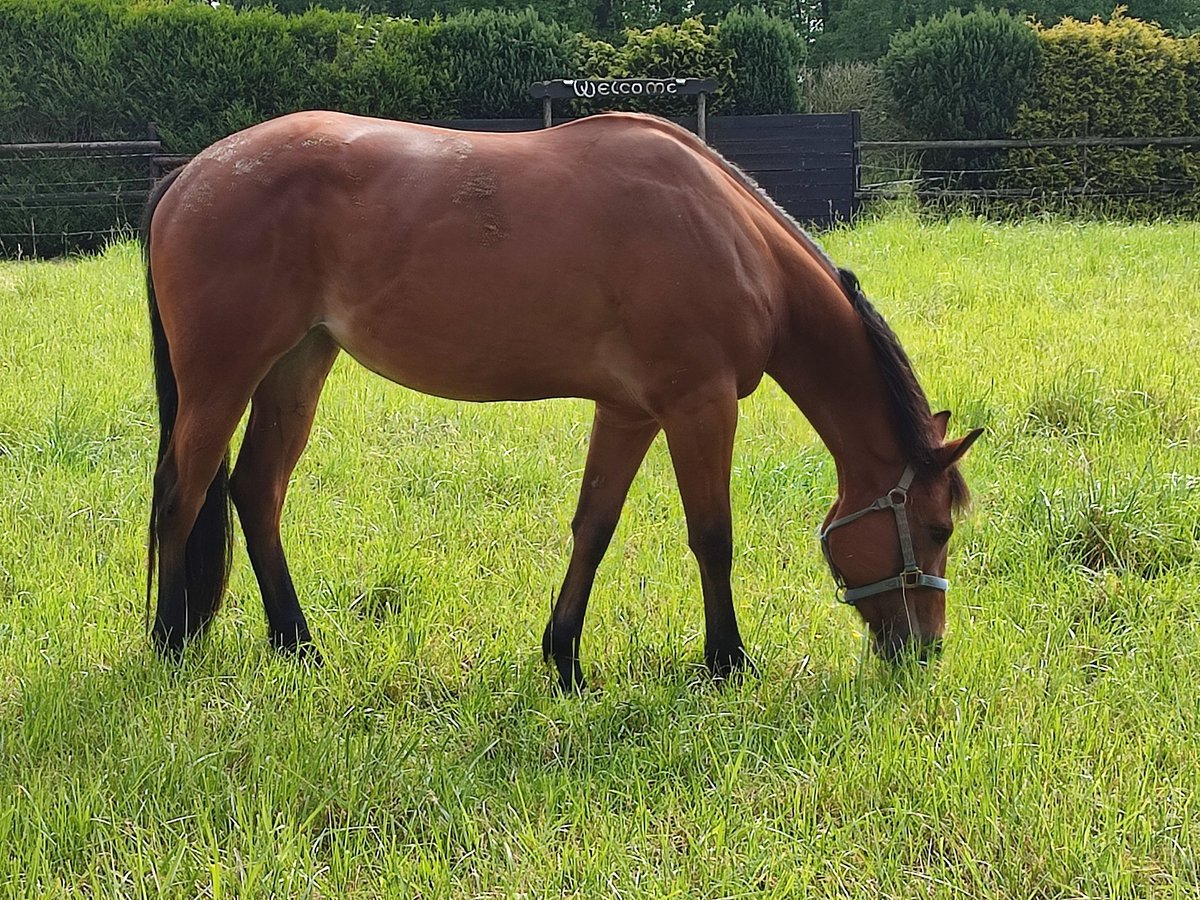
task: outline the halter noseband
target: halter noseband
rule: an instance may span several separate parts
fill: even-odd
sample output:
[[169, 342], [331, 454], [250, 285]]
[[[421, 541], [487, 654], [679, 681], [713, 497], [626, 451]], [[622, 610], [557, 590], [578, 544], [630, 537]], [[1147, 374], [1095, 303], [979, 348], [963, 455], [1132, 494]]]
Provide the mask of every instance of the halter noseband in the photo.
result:
[[[909, 465], [905, 470], [897, 486], [865, 508], [832, 521], [819, 532], [823, 552], [837, 586], [839, 601], [851, 605], [862, 599], [891, 590], [926, 587], [947, 591], [950, 583], [944, 578], [926, 574], [917, 565], [913, 548], [906, 510], [908, 490], [914, 478], [914, 469]], [[898, 575], [859, 587], [847, 588], [844, 578], [833, 562], [828, 543], [829, 532], [873, 512], [890, 509], [894, 512], [904, 567]]]

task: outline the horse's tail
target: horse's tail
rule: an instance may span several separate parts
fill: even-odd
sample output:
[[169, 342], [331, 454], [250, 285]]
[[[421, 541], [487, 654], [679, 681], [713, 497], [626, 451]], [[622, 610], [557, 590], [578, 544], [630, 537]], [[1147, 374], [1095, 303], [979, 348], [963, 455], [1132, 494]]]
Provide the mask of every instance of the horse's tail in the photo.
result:
[[[228, 450], [213, 480], [188, 538], [185, 551], [186, 617], [189, 633], [206, 625], [219, 608], [229, 575], [232, 550], [232, 530], [229, 485], [229, 457]], [[149, 524], [146, 599], [146, 628], [150, 627], [152, 593], [158, 546], [158, 519], [166, 486], [160, 470], [170, 446], [178, 412], [178, 387], [158, 306], [150, 260], [150, 233], [153, 217], [158, 204], [182, 169], [176, 169], [163, 178], [150, 194], [141, 224], [141, 242], [145, 267], [155, 384], [158, 406], [160, 431]]]

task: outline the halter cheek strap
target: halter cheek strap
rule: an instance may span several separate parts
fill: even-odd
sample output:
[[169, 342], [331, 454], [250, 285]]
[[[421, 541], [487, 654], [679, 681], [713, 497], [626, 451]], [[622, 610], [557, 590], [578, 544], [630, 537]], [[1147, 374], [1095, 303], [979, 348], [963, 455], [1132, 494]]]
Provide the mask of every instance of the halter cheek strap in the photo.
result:
[[[924, 573], [916, 563], [906, 509], [908, 492], [915, 474], [911, 464], [905, 470], [897, 486], [865, 508], [831, 521], [819, 534], [823, 552], [838, 589], [838, 599], [845, 604], [853, 604], [859, 600], [891, 590], [927, 587], [943, 591], [948, 590], [949, 582], [944, 578]], [[828, 545], [828, 536], [831, 531], [855, 521], [869, 513], [891, 509], [894, 513], [904, 568], [898, 575], [869, 584], [851, 588], [846, 586], [844, 578], [834, 563]]]

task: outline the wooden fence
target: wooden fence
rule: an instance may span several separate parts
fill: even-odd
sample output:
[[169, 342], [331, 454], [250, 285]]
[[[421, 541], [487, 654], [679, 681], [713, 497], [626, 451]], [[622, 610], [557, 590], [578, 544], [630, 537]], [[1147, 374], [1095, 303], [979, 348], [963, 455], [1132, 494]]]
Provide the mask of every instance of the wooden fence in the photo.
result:
[[857, 113], [842, 114], [717, 117], [709, 119], [708, 138], [713, 146], [750, 175], [789, 213], [802, 222], [821, 225], [852, 218], [858, 207], [856, 194], [859, 165], [859, 117]]

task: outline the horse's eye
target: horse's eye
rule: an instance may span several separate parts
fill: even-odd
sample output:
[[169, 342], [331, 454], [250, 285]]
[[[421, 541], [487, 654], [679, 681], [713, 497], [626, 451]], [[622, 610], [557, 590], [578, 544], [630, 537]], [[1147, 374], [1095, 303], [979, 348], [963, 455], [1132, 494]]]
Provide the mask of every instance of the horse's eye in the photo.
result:
[[942, 526], [934, 526], [930, 528], [931, 536], [935, 543], [940, 546], [948, 543], [953, 533], [953, 528]]

